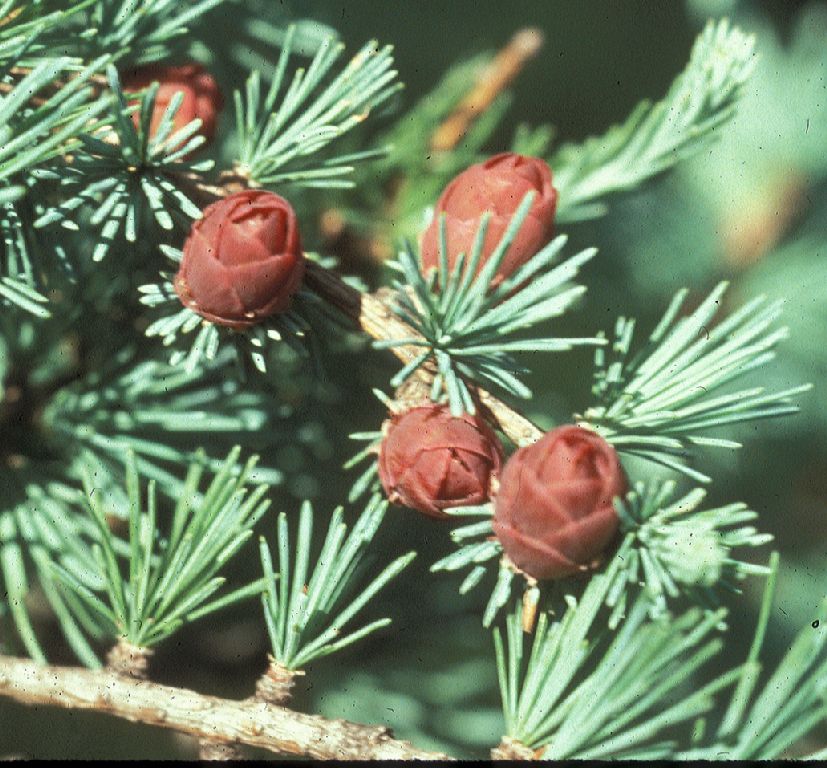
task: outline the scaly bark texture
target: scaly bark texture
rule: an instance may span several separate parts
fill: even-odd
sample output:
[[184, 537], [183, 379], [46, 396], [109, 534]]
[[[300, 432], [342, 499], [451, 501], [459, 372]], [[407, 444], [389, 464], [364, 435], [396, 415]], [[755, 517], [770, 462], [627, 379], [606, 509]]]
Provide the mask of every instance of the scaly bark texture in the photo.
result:
[[305, 673], [288, 669], [269, 657], [269, 667], [256, 683], [255, 699], [277, 705], [286, 706], [291, 699], [296, 676]]
[[[381, 289], [374, 293], [363, 293], [348, 285], [333, 272], [313, 262], [308, 262], [305, 277], [308, 287], [348, 317], [363, 331], [374, 339], [398, 339], [418, 337], [418, 333], [395, 315], [390, 307], [394, 295], [390, 289]], [[535, 442], [542, 436], [543, 432], [529, 420], [483, 389], [477, 389], [476, 394], [482, 405], [510, 440], [520, 447]], [[391, 348], [392, 353], [404, 363], [408, 363], [421, 353], [421, 348], [403, 345]], [[415, 375], [428, 379], [433, 375], [423, 367]]]
[[134, 645], [124, 640], [120, 640], [110, 650], [107, 655], [107, 665], [114, 673], [137, 679], [146, 679], [149, 663], [153, 653], [152, 649]]
[[92, 710], [137, 722], [171, 729], [194, 736], [202, 743], [211, 742], [209, 748], [212, 752], [221, 744], [232, 745], [245, 744], [266, 749], [276, 753], [320, 759], [407, 760], [451, 760], [450, 756], [418, 749], [408, 742], [394, 739], [389, 729], [299, 713], [254, 699], [232, 701], [134, 678], [110, 671], [40, 665], [29, 660], [0, 655], [0, 695], [24, 704], [54, 706], [80, 710]]

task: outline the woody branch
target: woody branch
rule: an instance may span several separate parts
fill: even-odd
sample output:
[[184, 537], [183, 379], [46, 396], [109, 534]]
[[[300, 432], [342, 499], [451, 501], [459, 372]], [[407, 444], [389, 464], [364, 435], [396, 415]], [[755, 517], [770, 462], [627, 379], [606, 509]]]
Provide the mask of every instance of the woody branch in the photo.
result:
[[299, 713], [254, 699], [235, 701], [200, 694], [193, 691], [124, 676], [111, 670], [95, 670], [40, 665], [28, 660], [0, 655], [0, 695], [24, 704], [53, 706], [79, 710], [92, 710], [128, 720], [175, 730], [217, 744], [242, 744], [266, 749], [275, 753], [319, 759], [422, 760], [451, 759], [448, 755], [418, 749], [408, 742], [394, 739], [390, 730], [381, 726], [365, 726], [346, 721]]
[[[308, 262], [305, 277], [306, 285], [329, 304], [336, 308], [358, 328], [373, 339], [380, 340], [423, 338], [417, 331], [397, 317], [392, 308], [394, 301], [393, 292], [386, 288], [381, 288], [373, 293], [364, 293], [350, 286], [333, 271], [313, 262]], [[529, 420], [486, 390], [478, 387], [475, 392], [479, 402], [508, 438], [518, 446], [534, 443], [544, 433]], [[221, 178], [221, 185], [212, 185], [204, 182], [194, 174], [178, 177], [193, 198], [204, 204], [237, 191], [242, 188], [243, 178], [233, 173]], [[402, 363], [408, 363], [421, 353], [421, 349], [410, 345], [399, 345], [390, 349]], [[414, 374], [423, 385], [430, 386], [434, 372], [423, 366]]]

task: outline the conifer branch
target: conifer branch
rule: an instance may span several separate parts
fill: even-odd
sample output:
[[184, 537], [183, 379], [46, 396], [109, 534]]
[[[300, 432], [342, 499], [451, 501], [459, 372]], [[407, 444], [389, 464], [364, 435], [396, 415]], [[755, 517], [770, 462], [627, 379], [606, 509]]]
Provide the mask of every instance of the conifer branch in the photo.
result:
[[544, 759], [668, 758], [674, 750], [674, 742], [663, 739], [665, 730], [687, 725], [713, 708], [715, 694], [736, 684], [740, 669], [728, 671], [696, 690], [683, 694], [680, 684], [719, 652], [723, 643], [712, 634], [726, 611], [704, 614], [696, 609], [658, 622], [646, 622], [647, 598], [638, 598], [618, 632], [612, 632], [596, 621], [621, 561], [616, 557], [604, 572], [592, 578], [579, 600], [567, 597], [568, 609], [558, 621], [549, 621], [549, 614], [542, 613], [529, 649], [526, 645], [518, 606], [505, 623], [505, 638], [495, 629], [494, 640], [507, 737], [522, 746], [534, 749], [544, 747]]
[[[138, 649], [149, 648], [173, 634], [187, 622], [205, 616], [236, 601], [259, 594], [264, 586], [259, 580], [215, 600], [214, 595], [225, 583], [220, 569], [239, 551], [270, 504], [263, 498], [268, 486], [262, 485], [251, 491], [246, 488], [258, 457], [251, 458], [242, 466], [237, 464], [240, 449], [233, 449], [205, 491], [198, 490], [204, 469], [202, 462], [191, 464], [175, 509], [169, 537], [162, 537], [157, 526], [157, 504], [154, 481], [149, 482], [147, 493], [142, 497], [134, 453], [128, 452], [126, 464], [126, 489], [128, 501], [128, 566], [123, 573], [118, 561], [118, 541], [107, 523], [103, 495], [94, 484], [94, 464], [84, 469], [84, 487], [90, 515], [98, 531], [92, 546], [87, 549], [83, 579], [55, 562], [51, 564], [52, 577], [69, 593], [74, 593], [76, 619], [91, 618], [96, 634], [116, 639]], [[103, 589], [89, 588], [89, 575], [94, 576]]]
[[516, 238], [530, 209], [533, 193], [528, 193], [511, 219], [507, 229], [494, 250], [483, 265], [483, 244], [490, 219], [488, 213], [482, 216], [473, 247], [450, 268], [448, 259], [445, 218], [440, 219], [440, 267], [427, 277], [420, 262], [408, 248], [400, 253], [397, 262], [391, 264], [402, 276], [395, 281], [396, 295], [392, 310], [403, 320], [410, 324], [422, 338], [393, 339], [374, 344], [381, 347], [409, 344], [419, 348], [419, 356], [390, 380], [393, 387], [402, 384], [422, 365], [429, 363], [437, 370], [430, 395], [435, 401], [442, 392], [446, 395], [453, 414], [474, 413], [476, 409], [469, 385], [473, 382], [493, 386], [514, 396], [526, 399], [531, 397], [531, 391], [519, 378], [529, 370], [513, 357], [514, 352], [556, 352], [569, 350], [576, 346], [606, 344], [603, 338], [560, 338], [543, 329], [538, 333], [535, 326], [560, 316], [587, 290], [574, 282], [582, 265], [596, 254], [596, 249], [587, 249], [563, 261], [559, 258], [567, 237], [558, 236], [498, 284], [494, 278], [511, 244]]
[[450, 760], [448, 755], [419, 749], [408, 742], [394, 739], [390, 730], [381, 726], [369, 726], [300, 713], [252, 699], [237, 701], [199, 694], [193, 691], [126, 677], [109, 670], [92, 671], [76, 668], [40, 665], [32, 661], [0, 655], [0, 696], [30, 705], [61, 707], [74, 710], [91, 710], [132, 721], [175, 730], [213, 743], [244, 744], [282, 754], [323, 759], [405, 760]]
[[[393, 308], [395, 301], [394, 292], [387, 288], [380, 288], [375, 293], [363, 292], [350, 285], [332, 270], [316, 262], [309, 260], [306, 265], [305, 284], [329, 305], [337, 309], [363, 332], [375, 340], [424, 339], [418, 331], [398, 317]], [[485, 412], [497, 423], [502, 431], [515, 445], [522, 446], [536, 441], [543, 435], [542, 430], [525, 417], [483, 388], [474, 388], [473, 393]], [[224, 187], [203, 183], [191, 174], [187, 181], [206, 201], [231, 194], [239, 182], [239, 177], [232, 176]], [[391, 346], [392, 353], [407, 366], [422, 355], [421, 348], [409, 343]], [[434, 367], [426, 363], [418, 367], [413, 376], [430, 388], [437, 372]]]
[[597, 349], [594, 394], [598, 402], [582, 416], [620, 451], [652, 460], [706, 484], [711, 478], [687, 465], [686, 460], [694, 446], [738, 448], [742, 445], [734, 440], [706, 436], [704, 432], [724, 426], [792, 414], [799, 410], [793, 399], [811, 388], [809, 384], [769, 393], [761, 386], [733, 392], [729, 385], [775, 358], [775, 346], [789, 334], [785, 327], [774, 327], [781, 310], [781, 302], [768, 303], [762, 295], [755, 298], [719, 322], [716, 318], [727, 283], [722, 281], [691, 314], [680, 316], [689, 291], [679, 291], [642, 348], [632, 353], [635, 321], [620, 317], [615, 327], [615, 341], [610, 347]]
[[[416, 338], [420, 337], [415, 330], [396, 316], [392, 309], [392, 293], [387, 289], [381, 289], [374, 293], [363, 293], [347, 284], [333, 272], [309, 261], [305, 278], [307, 284], [323, 298], [352, 320], [362, 331], [377, 340]], [[476, 389], [475, 393], [483, 407], [513, 443], [522, 445], [537, 441], [543, 432], [529, 420], [483, 389]], [[390, 348], [394, 355], [405, 364], [409, 364], [421, 355], [421, 349], [412, 345], [400, 345]], [[430, 366], [421, 366], [415, 374], [425, 384], [430, 385], [436, 372]]]
[[[96, 96], [90, 83], [108, 59], [102, 56], [83, 68], [71, 57], [54, 57], [31, 67], [15, 67], [8, 73], [4, 88], [0, 90], [0, 130], [5, 137], [0, 148], [0, 240], [3, 244], [0, 254], [0, 304], [10, 303], [38, 317], [49, 316], [45, 298], [40, 291], [47, 273], [44, 262], [52, 259], [65, 271], [65, 255], [62, 244], [35, 242], [31, 222], [37, 203], [30, 198], [34, 169], [75, 149], [79, 142], [77, 135], [80, 131], [93, 129], [100, 122], [101, 114], [109, 105], [109, 96]], [[72, 76], [56, 90], [55, 85], [68, 72], [73, 72]]]
[[70, 163], [58, 164], [40, 176], [59, 180], [66, 197], [34, 222], [36, 229], [58, 223], [67, 229], [76, 230], [79, 209], [88, 205], [94, 209], [89, 223], [99, 230], [99, 239], [92, 253], [92, 261], [102, 261], [120, 235], [130, 244], [137, 241], [148, 211], [162, 229], [173, 230], [175, 216], [198, 217], [201, 210], [168, 179], [174, 170], [203, 172], [212, 168], [212, 160], [192, 162], [187, 157], [205, 142], [204, 136], [197, 133], [202, 121], [197, 119], [176, 130], [174, 121], [184, 97], [178, 92], [166, 108], [156, 130], [150, 136], [150, 124], [159, 87], [153, 84], [142, 96], [137, 128], [129, 116], [131, 108], [114, 66], [107, 70], [109, 90], [115, 102], [113, 112], [100, 132], [81, 136], [83, 152]]
[[623, 124], [613, 126], [605, 135], [591, 138], [581, 145], [563, 145], [550, 162], [555, 170], [555, 185], [561, 195], [556, 217], [561, 223], [601, 217], [607, 210], [606, 198], [614, 193], [632, 190], [708, 145], [715, 137], [715, 130], [732, 117], [738, 100], [755, 63], [754, 39], [724, 19], [717, 22], [710, 21], [696, 41], [687, 67], [676, 79], [666, 96], [657, 103], [642, 101]]
[[345, 47], [331, 37], [321, 45], [307, 69], [299, 69], [288, 83], [285, 75], [292, 50], [295, 26], [287, 30], [271, 85], [263, 95], [260, 74], [256, 69], [248, 78], [244, 94], [235, 91], [236, 118], [240, 155], [237, 171], [255, 185], [287, 183], [310, 187], [349, 187], [354, 183], [344, 178], [353, 171], [353, 164], [383, 154], [382, 150], [358, 152], [324, 161], [317, 157], [324, 148], [362, 122], [371, 110], [376, 109], [401, 87], [395, 80], [391, 46], [380, 48], [375, 41], [363, 46], [340, 73], [326, 87], [321, 84]]
[[295, 547], [292, 556], [286, 514], [280, 513], [277, 524], [277, 570], [265, 539], [259, 540], [265, 587], [261, 599], [272, 648], [272, 664], [265, 678], [272, 680], [300, 669], [316, 658], [333, 653], [390, 624], [390, 618], [379, 619], [357, 629], [349, 627], [353, 619], [376, 594], [412, 561], [414, 552], [398, 557], [356, 592], [357, 575], [361, 577], [368, 549], [389, 505], [377, 495], [370, 499], [359, 519], [349, 531], [343, 520], [343, 511], [340, 506], [333, 513], [321, 551], [311, 565], [310, 554], [313, 525], [313, 509], [307, 501], [301, 509]]

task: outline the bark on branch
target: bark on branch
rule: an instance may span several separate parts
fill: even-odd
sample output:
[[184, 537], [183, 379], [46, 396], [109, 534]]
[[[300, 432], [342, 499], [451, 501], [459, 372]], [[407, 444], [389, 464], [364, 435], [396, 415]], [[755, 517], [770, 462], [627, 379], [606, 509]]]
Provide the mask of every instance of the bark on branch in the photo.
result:
[[[345, 283], [333, 272], [313, 262], [308, 262], [305, 280], [308, 287], [348, 317], [364, 332], [375, 339], [397, 339], [419, 337], [419, 333], [397, 317], [390, 307], [393, 294], [389, 289], [381, 289], [375, 293], [363, 293]], [[483, 406], [512, 442], [521, 446], [534, 442], [542, 436], [542, 431], [529, 420], [483, 389], [477, 389], [476, 393]], [[390, 349], [403, 363], [408, 363], [421, 353], [421, 348], [402, 345]], [[433, 375], [425, 368], [420, 368], [418, 375], [427, 380]]]
[[[353, 322], [355, 326], [374, 339], [381, 340], [421, 337], [418, 332], [398, 318], [391, 308], [394, 293], [385, 287], [373, 293], [363, 293], [345, 283], [337, 274], [313, 262], [308, 260], [305, 278], [306, 285], [328, 303], [335, 307]], [[497, 423], [507, 437], [518, 446], [523, 446], [537, 441], [544, 434], [536, 425], [484, 389], [477, 388], [475, 394], [490, 418]], [[201, 204], [205, 204], [230, 194], [245, 186], [243, 179], [231, 173], [220, 180], [220, 185], [208, 185], [195, 174], [176, 176], [176, 181], [186, 188], [187, 193]], [[397, 346], [390, 349], [394, 355], [404, 363], [408, 363], [421, 353], [421, 348], [410, 346]], [[429, 384], [433, 374], [423, 367], [415, 374]]]
[[447, 755], [418, 749], [408, 742], [394, 739], [389, 729], [299, 713], [253, 699], [233, 701], [120, 675], [110, 670], [91, 670], [69, 667], [43, 666], [26, 659], [0, 656], [0, 695], [24, 704], [55, 706], [73, 709], [92, 710], [137, 722], [172, 729], [218, 745], [246, 744], [283, 754], [323, 759], [411, 760], [451, 760]]

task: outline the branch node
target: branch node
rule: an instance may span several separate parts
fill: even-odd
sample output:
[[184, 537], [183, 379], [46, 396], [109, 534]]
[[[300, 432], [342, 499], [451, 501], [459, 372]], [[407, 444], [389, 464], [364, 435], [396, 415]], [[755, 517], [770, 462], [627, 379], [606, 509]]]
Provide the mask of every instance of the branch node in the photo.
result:
[[107, 655], [107, 666], [118, 674], [137, 679], [146, 679], [149, 662], [154, 652], [151, 648], [135, 645], [121, 638], [110, 650]]
[[492, 760], [519, 760], [523, 761], [540, 759], [543, 751], [542, 749], [534, 750], [518, 741], [507, 736], [504, 736], [500, 744], [491, 750], [491, 756]]
[[272, 656], [268, 656], [269, 662], [268, 670], [256, 682], [256, 691], [254, 697], [257, 700], [281, 706], [285, 706], [290, 700], [292, 696], [292, 690], [295, 684], [295, 677], [304, 673], [299, 670], [291, 670], [285, 667], [275, 660]]

